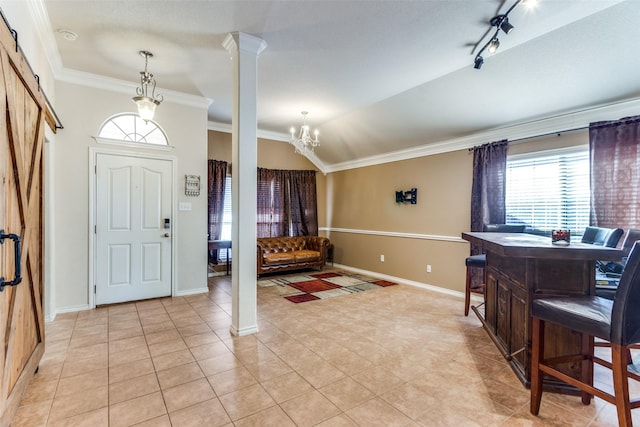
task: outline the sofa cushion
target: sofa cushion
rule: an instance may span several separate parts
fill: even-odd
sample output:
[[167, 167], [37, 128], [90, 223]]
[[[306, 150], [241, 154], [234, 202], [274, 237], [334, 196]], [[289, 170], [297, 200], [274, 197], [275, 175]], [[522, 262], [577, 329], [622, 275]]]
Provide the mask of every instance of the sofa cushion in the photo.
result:
[[303, 262], [308, 261], [315, 260], [320, 258], [320, 252], [316, 251], [308, 250], [301, 250], [293, 252], [293, 253], [295, 257], [295, 261], [298, 262]]
[[291, 263], [295, 262], [295, 257], [294, 252], [276, 252], [272, 253], [267, 253], [263, 255], [264, 260], [265, 264], [282, 264]]

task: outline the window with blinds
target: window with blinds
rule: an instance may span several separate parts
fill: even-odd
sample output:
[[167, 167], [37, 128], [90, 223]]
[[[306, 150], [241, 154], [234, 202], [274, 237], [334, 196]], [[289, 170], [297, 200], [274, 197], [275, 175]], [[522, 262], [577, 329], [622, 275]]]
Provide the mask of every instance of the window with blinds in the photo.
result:
[[[232, 238], [231, 234], [232, 230], [232, 199], [231, 176], [227, 174], [225, 180], [224, 198], [223, 217], [222, 229], [220, 239], [223, 240], [231, 240]], [[231, 260], [231, 251], [223, 250], [219, 250], [218, 257], [222, 262], [227, 260], [227, 251]]]
[[536, 230], [547, 232], [557, 228], [570, 229], [573, 236], [581, 236], [589, 222], [590, 191], [589, 164], [589, 149], [579, 149], [575, 149], [522, 155], [510, 156], [507, 161], [506, 188], [506, 223], [523, 224]]

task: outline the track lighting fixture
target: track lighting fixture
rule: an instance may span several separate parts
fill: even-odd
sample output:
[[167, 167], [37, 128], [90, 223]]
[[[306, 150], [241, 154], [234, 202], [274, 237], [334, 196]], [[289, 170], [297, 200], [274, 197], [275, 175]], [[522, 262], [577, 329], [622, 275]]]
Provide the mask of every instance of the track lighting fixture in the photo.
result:
[[477, 55], [475, 59], [474, 68], [475, 69], [481, 69], [482, 66], [484, 61], [482, 56], [481, 55]]
[[515, 28], [509, 21], [508, 16], [517, 5], [522, 2], [524, 4], [530, 7], [535, 5], [535, 0], [516, 0], [512, 6], [505, 13], [494, 16], [489, 22], [491, 27], [480, 40], [478, 44], [491, 32], [492, 28], [496, 27], [493, 35], [477, 54], [474, 61], [474, 69], [480, 69], [482, 66], [484, 61], [482, 55], [486, 49], [491, 54], [496, 52], [500, 44], [498, 37], [499, 32], [502, 31], [506, 34], [508, 34]]
[[488, 52], [491, 53], [495, 53], [497, 50], [500, 44], [499, 39], [495, 37], [489, 42], [488, 47]]

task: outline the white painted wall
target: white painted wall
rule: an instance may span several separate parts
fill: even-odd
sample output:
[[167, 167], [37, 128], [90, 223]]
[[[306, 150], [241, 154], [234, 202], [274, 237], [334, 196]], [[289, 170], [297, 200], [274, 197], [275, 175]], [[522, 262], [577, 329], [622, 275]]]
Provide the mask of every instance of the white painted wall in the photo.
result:
[[[56, 141], [57, 145], [53, 161], [56, 165], [55, 178], [55, 224], [53, 250], [56, 254], [56, 312], [84, 309], [89, 307], [89, 284], [93, 282], [89, 274], [89, 207], [92, 202], [89, 198], [89, 147], [115, 148], [98, 143], [91, 137], [96, 136], [102, 123], [114, 114], [136, 111], [130, 95], [66, 82], [57, 82], [56, 92], [65, 95], [58, 98], [56, 108], [66, 128], [58, 134]], [[181, 295], [207, 291], [207, 202], [206, 198], [207, 164], [207, 125], [206, 104], [201, 107], [186, 106], [165, 100], [157, 109], [155, 120], [166, 132], [170, 145], [176, 147], [170, 152], [151, 151], [152, 154], [168, 154], [177, 158], [176, 194], [175, 207], [181, 202], [189, 202], [192, 206], [192, 211], [178, 211], [173, 226], [173, 236], [177, 239], [176, 252], [176, 294]], [[204, 187], [198, 197], [188, 197], [184, 195], [184, 174], [200, 175]], [[117, 148], [129, 152], [150, 152], [130, 148]]]

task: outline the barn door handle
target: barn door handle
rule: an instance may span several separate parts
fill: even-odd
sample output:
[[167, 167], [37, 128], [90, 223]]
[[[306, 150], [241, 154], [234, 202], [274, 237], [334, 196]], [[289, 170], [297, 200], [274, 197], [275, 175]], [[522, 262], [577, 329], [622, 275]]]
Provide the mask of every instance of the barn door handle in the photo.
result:
[[20, 284], [22, 279], [21, 274], [20, 260], [21, 256], [21, 250], [20, 237], [15, 234], [5, 234], [4, 230], [0, 230], [0, 244], [3, 244], [5, 238], [12, 239], [14, 242], [14, 264], [15, 278], [11, 281], [5, 281], [5, 278], [0, 276], [0, 291], [2, 291], [5, 286], [14, 286]]

